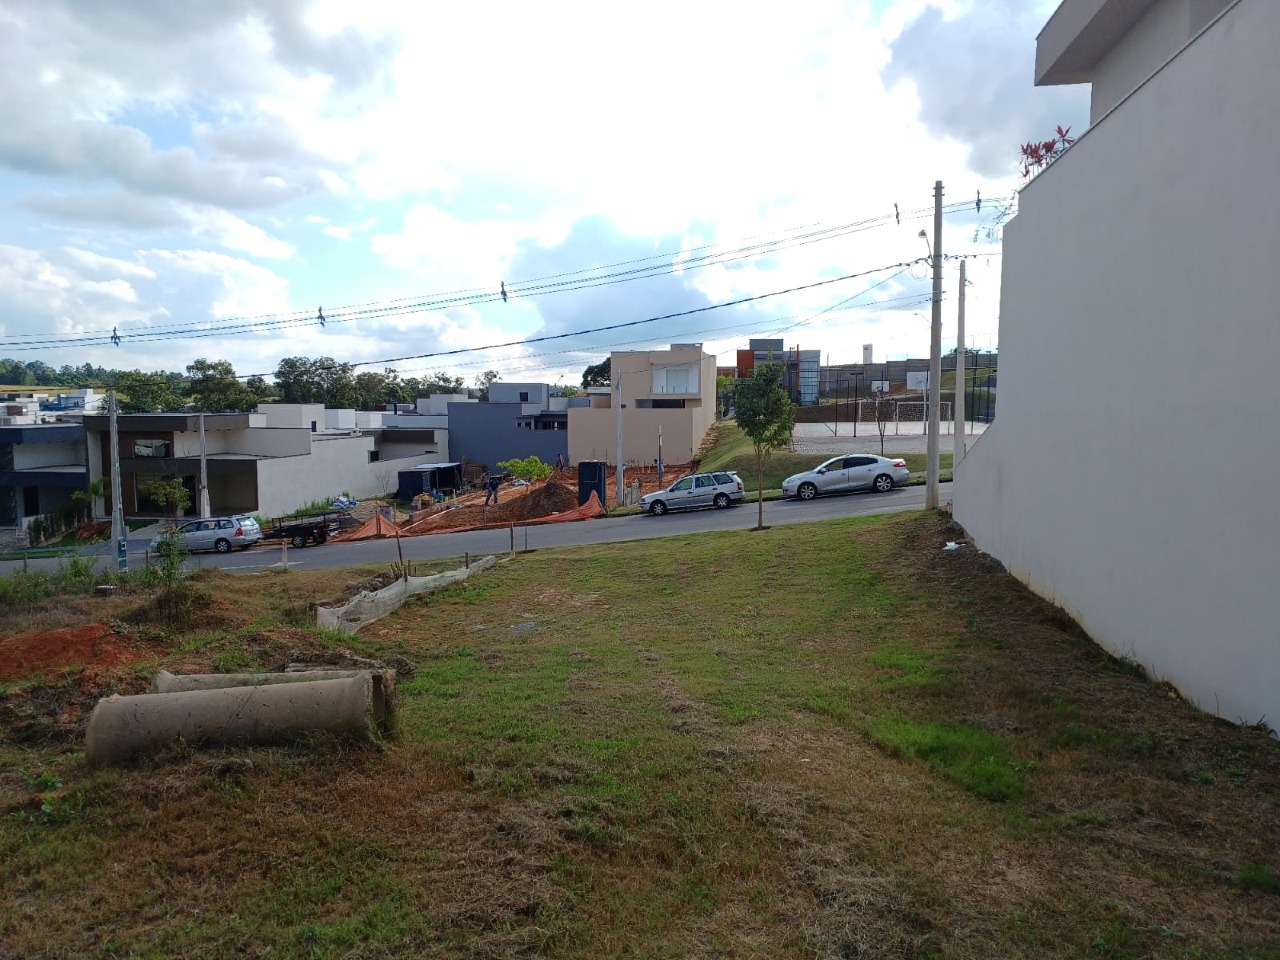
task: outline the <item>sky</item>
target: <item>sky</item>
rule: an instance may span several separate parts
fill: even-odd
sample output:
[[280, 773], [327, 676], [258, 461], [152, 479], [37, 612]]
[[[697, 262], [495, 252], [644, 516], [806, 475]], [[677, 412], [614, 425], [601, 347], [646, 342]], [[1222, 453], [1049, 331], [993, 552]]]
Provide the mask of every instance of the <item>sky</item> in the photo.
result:
[[[503, 380], [573, 384], [608, 352], [698, 341], [725, 363], [754, 336], [821, 351], [825, 362], [858, 362], [867, 343], [878, 360], [929, 354], [930, 250], [934, 181], [944, 181], [944, 255], [968, 254], [967, 344], [981, 350], [998, 348], [1000, 229], [1020, 183], [1017, 145], [1087, 121], [1087, 87], [1034, 88], [1034, 42], [1057, 0], [806, 0], [803, 6], [736, 0], [628, 5], [579, 2], [456, 4], [330, 0], [232, 0], [190, 4], [159, 0], [0, 0], [0, 357], [137, 370], [180, 370], [196, 358], [230, 361], [239, 375], [270, 374], [283, 356], [332, 357], [366, 370], [473, 377], [495, 369]], [[955, 345], [958, 260], [944, 263], [944, 350]]]

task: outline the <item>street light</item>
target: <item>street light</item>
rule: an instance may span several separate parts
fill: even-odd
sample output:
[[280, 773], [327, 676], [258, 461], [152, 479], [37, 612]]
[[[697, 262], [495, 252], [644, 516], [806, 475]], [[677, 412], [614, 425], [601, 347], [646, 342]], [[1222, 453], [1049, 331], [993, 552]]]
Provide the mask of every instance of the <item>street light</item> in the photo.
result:
[[928, 253], [927, 261], [932, 262], [932, 250], [926, 230], [921, 229], [917, 235], [926, 242]]

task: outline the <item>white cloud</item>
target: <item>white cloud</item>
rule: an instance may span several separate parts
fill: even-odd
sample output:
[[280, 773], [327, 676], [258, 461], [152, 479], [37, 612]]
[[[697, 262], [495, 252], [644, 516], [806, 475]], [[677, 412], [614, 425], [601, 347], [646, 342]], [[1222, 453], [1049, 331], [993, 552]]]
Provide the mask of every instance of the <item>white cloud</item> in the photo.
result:
[[919, 95], [921, 120], [938, 133], [958, 140], [969, 147], [971, 168], [992, 178], [1009, 177], [1017, 167], [1018, 146], [1026, 141], [1046, 139], [1058, 124], [1082, 130], [1088, 114], [1087, 87], [1033, 87], [1035, 37], [1057, 3], [1044, 1], [1029, 4], [1022, 0], [984, 0], [950, 20], [940, 8], [929, 6], [892, 44], [893, 58], [883, 73], [889, 84], [910, 80]]
[[[1065, 118], [1031, 85], [1029, 57], [1050, 2], [811, 0], [801, 16], [764, 0], [652, 3], [646, 11], [568, 0], [552, 9], [502, 0], [486, 6], [348, 4], [338, 0], [229, 0], [216, 4], [46, 2], [10, 5], [1, 15], [0, 188], [21, 198], [0, 226], [10, 284], [0, 294], [25, 305], [5, 319], [33, 331], [105, 323], [84, 306], [91, 300], [122, 324], [181, 323], [290, 309], [291, 300], [329, 304], [389, 300], [426, 290], [481, 289], [666, 250], [766, 237], [806, 224], [828, 225], [929, 206], [934, 179], [945, 179], [948, 198], [1002, 195], [1014, 181], [1016, 143]], [[671, 278], [449, 312], [362, 320], [331, 329], [168, 344], [175, 367], [213, 349], [256, 353], [272, 366], [280, 352], [376, 358], [448, 344], [470, 347], [539, 331], [562, 331], [785, 287], [920, 256], [919, 222], [908, 221]], [[861, 342], [912, 329], [891, 309], [829, 315], [793, 331], [810, 345], [858, 354]], [[862, 288], [852, 282], [769, 300], [744, 316], [756, 323], [809, 315]], [[652, 331], [659, 342], [686, 330], [728, 349], [758, 329], [722, 332], [734, 319], [717, 314]], [[971, 329], [994, 328], [998, 267], [971, 290]], [[534, 346], [500, 353], [508, 363], [576, 363], [581, 355]], [[948, 222], [948, 250], [972, 247], [973, 216]], [[642, 334], [618, 332], [592, 343], [596, 351]], [[290, 280], [252, 260], [287, 264]], [[124, 349], [99, 355], [118, 364]], [[484, 353], [454, 363], [487, 363]], [[339, 261], [331, 240], [345, 241]]]

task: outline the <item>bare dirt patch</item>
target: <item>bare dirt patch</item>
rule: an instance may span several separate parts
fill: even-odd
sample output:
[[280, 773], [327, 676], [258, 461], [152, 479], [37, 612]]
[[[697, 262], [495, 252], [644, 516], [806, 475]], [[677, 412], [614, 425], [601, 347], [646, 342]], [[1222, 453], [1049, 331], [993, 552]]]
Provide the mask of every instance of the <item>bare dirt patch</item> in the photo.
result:
[[58, 668], [81, 665], [104, 667], [127, 663], [148, 656], [147, 650], [117, 633], [111, 626], [101, 623], [91, 623], [75, 627], [38, 631], [27, 631], [0, 639], [0, 678], [18, 679]]

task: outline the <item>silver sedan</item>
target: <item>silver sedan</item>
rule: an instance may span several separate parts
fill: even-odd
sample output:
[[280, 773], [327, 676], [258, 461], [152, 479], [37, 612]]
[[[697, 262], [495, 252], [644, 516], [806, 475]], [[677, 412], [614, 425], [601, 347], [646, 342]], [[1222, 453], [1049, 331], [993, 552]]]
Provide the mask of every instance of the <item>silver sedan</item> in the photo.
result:
[[810, 471], [791, 476], [783, 481], [783, 497], [810, 500], [819, 495], [870, 489], [884, 493], [907, 481], [910, 475], [905, 460], [869, 455], [843, 455], [832, 458]]

